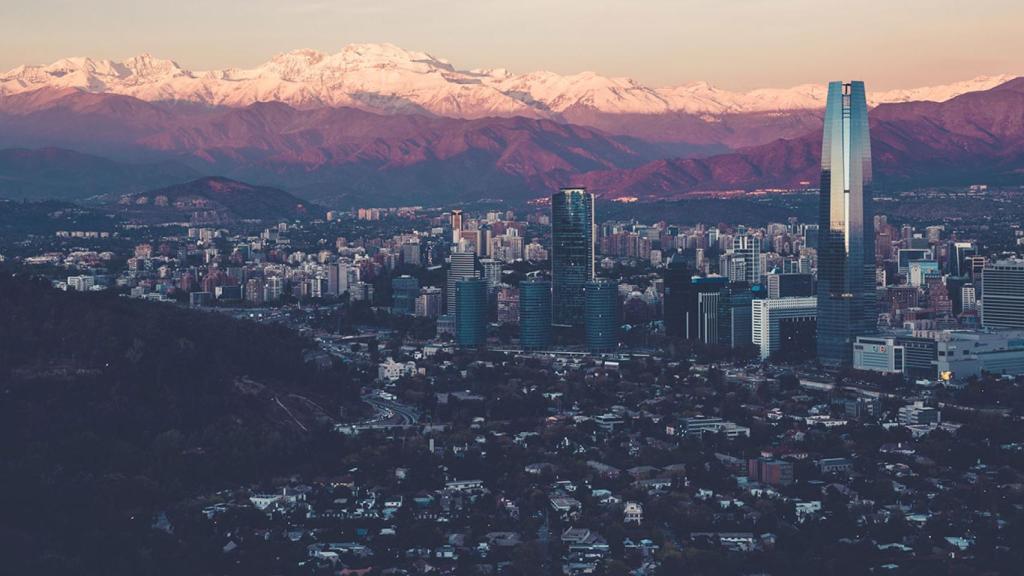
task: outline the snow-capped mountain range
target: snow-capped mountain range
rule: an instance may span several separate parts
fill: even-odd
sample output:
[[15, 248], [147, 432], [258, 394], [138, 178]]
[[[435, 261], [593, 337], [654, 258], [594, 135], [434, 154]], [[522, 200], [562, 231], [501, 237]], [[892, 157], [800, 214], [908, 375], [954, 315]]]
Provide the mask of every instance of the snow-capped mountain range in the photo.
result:
[[[702, 116], [823, 109], [825, 104], [825, 84], [807, 84], [785, 89], [759, 89], [746, 92], [724, 91], [704, 82], [655, 89], [628, 78], [602, 76], [590, 71], [567, 76], [545, 71], [517, 75], [503, 69], [462, 70], [443, 59], [388, 44], [350, 44], [334, 55], [306, 49], [281, 54], [254, 68], [190, 71], [171, 61], [144, 54], [121, 62], [77, 57], [63, 59], [46, 66], [21, 66], [0, 75], [0, 98], [44, 88], [75, 89], [89, 92], [127, 95], [146, 101], [181, 101], [235, 107], [276, 100], [299, 108], [346, 106], [379, 113], [423, 113], [456, 118], [510, 117], [557, 118], [568, 112], [587, 110], [607, 114], [642, 114], [685, 113]], [[967, 92], [985, 90], [1011, 80], [1015, 75], [985, 76], [945, 85], [871, 93], [870, 104], [924, 100], [941, 102]]]

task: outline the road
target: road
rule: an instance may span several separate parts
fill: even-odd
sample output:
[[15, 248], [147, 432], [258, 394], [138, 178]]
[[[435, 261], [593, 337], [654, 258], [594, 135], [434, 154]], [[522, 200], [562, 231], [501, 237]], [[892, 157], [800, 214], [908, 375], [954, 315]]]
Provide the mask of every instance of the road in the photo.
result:
[[416, 424], [419, 420], [419, 414], [414, 408], [393, 400], [388, 400], [380, 397], [377, 392], [372, 392], [362, 396], [362, 400], [374, 408], [377, 412], [374, 417], [362, 423], [363, 425], [382, 426], [408, 426]]

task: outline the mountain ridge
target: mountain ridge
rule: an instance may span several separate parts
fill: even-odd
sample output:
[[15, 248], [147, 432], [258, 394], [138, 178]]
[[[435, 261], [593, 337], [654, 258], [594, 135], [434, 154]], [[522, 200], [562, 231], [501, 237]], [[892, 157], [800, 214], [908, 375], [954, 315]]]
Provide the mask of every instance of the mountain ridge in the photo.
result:
[[[559, 117], [569, 110], [582, 108], [608, 114], [655, 114], [682, 113], [704, 116], [823, 109], [826, 90], [824, 84], [805, 84], [787, 88], [764, 88], [741, 92], [720, 89], [702, 81], [667, 87], [650, 87], [630, 78], [604, 76], [590, 71], [564, 75], [543, 71], [514, 74], [502, 68], [465, 70], [425, 52], [406, 50], [392, 44], [349, 44], [334, 55], [304, 48], [280, 54], [255, 67], [197, 71], [185, 69], [172, 60], [155, 58], [147, 52], [120, 62], [82, 57], [61, 59], [48, 65], [20, 66], [0, 75], [0, 97], [47, 87], [129, 95], [145, 101], [184, 101], [220, 106], [241, 106], [264, 101], [281, 101], [297, 107], [344, 106], [384, 113], [424, 113], [455, 118], [477, 118], [495, 116]], [[944, 101], [963, 93], [991, 88], [1014, 77], [1006, 73], [933, 86], [872, 93], [870, 104], [923, 100]]]

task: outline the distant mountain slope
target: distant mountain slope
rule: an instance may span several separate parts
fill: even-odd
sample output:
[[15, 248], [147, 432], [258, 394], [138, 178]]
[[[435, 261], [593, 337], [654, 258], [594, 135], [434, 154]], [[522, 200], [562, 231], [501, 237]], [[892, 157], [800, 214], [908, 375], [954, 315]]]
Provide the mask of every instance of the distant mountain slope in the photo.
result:
[[128, 194], [196, 178], [199, 174], [194, 170], [176, 162], [125, 163], [65, 149], [49, 148], [34, 150], [17, 148], [13, 149], [0, 149], [0, 198], [21, 199], [41, 199], [84, 200], [107, 194]]
[[[116, 196], [213, 174], [284, 189], [312, 201], [331, 206], [466, 202], [488, 197], [516, 202], [535, 198], [571, 181], [609, 195], [656, 199], [699, 191], [731, 190], [816, 185], [820, 130], [819, 110], [772, 116], [768, 113], [726, 116], [711, 124], [687, 115], [596, 114], [577, 107], [565, 111], [591, 124], [608, 123], [610, 131], [636, 133], [627, 137], [592, 128], [546, 119], [517, 117], [464, 120], [416, 114], [378, 114], [352, 108], [298, 108], [275, 101], [236, 108], [209, 108], [144, 102], [128, 96], [66, 92], [20, 94], [7, 100], [19, 105], [0, 117], [0, 142], [22, 134], [56, 147], [84, 141], [82, 150], [135, 161], [131, 164], [37, 152], [8, 153], [6, 172], [0, 159], [0, 194], [20, 198], [79, 198], [104, 193]], [[945, 102], [913, 102], [881, 105], [871, 110], [874, 160], [879, 185], [906, 187], [930, 183], [999, 182], [1018, 180], [1024, 165], [1020, 152], [1024, 136], [1021, 78], [988, 90], [963, 94]], [[730, 151], [724, 144], [692, 145], [672, 137], [679, 130], [698, 142], [727, 142], [730, 146], [772, 138], [769, 143]]]
[[252, 185], [221, 177], [208, 177], [145, 192], [123, 196], [118, 202], [130, 216], [177, 216], [195, 213], [215, 213], [220, 220], [238, 220], [242, 219], [269, 220], [315, 216], [322, 216], [323, 209], [282, 190], [270, 187]]

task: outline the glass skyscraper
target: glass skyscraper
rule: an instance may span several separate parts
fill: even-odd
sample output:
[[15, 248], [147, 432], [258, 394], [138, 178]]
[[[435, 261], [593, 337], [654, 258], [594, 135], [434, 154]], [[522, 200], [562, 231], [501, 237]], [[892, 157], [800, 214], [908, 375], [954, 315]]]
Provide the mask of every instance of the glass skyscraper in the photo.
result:
[[584, 323], [584, 285], [594, 278], [595, 266], [594, 223], [594, 196], [581, 188], [564, 188], [551, 197], [552, 247], [551, 253], [553, 297], [553, 316], [555, 324], [578, 326]]
[[478, 264], [476, 254], [472, 252], [453, 252], [450, 256], [450, 260], [446, 283], [446, 288], [447, 292], [446, 296], [447, 314], [456, 314], [456, 283], [463, 279], [479, 277], [477, 269]]
[[618, 344], [619, 319], [618, 314], [619, 303], [618, 286], [616, 282], [602, 279], [587, 282], [584, 287], [585, 305], [585, 323], [586, 345], [589, 352], [607, 352], [615, 350]]
[[664, 283], [663, 317], [665, 326], [666, 334], [673, 337], [686, 338], [688, 333], [687, 326], [687, 303], [693, 296], [693, 286], [692, 282], [693, 270], [677, 256], [671, 260], [662, 272]]
[[874, 233], [873, 226], [871, 153], [866, 99], [864, 85], [862, 81], [838, 82], [829, 83], [823, 133], [819, 214], [817, 316], [817, 352], [820, 363], [830, 366], [849, 365], [852, 361], [852, 347], [856, 336], [875, 333], [877, 318], [875, 296]]
[[552, 340], [552, 306], [551, 283], [546, 280], [533, 279], [521, 282], [519, 286], [520, 292], [520, 344], [525, 349], [544, 349], [550, 347]]
[[479, 347], [486, 343], [488, 316], [488, 295], [486, 282], [480, 278], [465, 278], [456, 282], [456, 343], [463, 347]]

